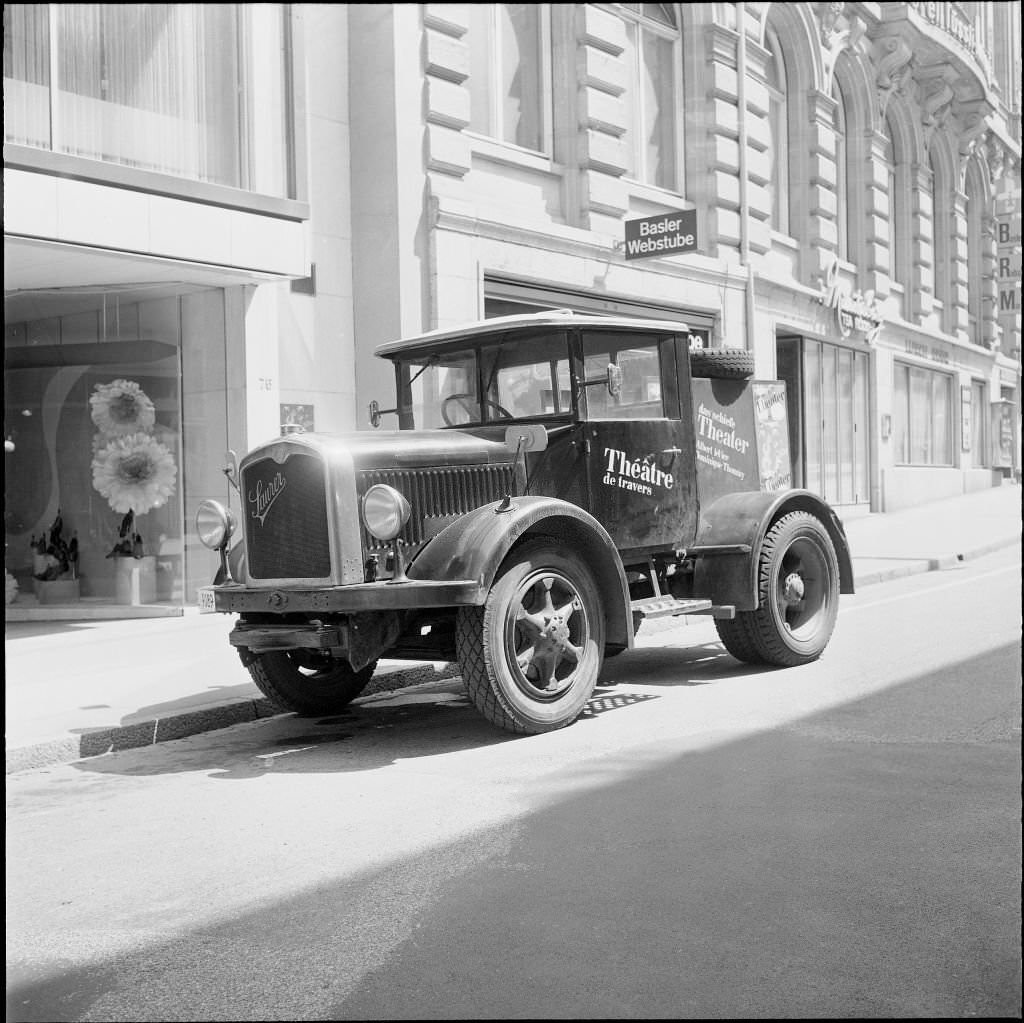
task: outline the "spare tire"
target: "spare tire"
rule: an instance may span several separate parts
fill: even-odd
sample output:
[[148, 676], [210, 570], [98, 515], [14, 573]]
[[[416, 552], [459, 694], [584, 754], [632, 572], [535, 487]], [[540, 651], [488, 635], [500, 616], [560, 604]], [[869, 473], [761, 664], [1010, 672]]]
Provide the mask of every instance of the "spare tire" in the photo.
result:
[[691, 376], [699, 378], [736, 379], [746, 379], [754, 375], [754, 354], [746, 349], [724, 348], [720, 349], [693, 349], [690, 353]]

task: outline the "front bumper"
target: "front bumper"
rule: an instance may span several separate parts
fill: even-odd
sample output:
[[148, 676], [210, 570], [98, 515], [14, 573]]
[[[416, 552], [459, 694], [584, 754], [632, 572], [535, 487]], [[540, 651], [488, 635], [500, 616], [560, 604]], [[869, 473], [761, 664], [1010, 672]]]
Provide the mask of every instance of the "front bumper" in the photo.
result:
[[333, 587], [309, 588], [256, 588], [235, 584], [205, 587], [199, 590], [199, 613], [264, 613], [297, 614], [350, 613], [405, 610], [442, 607], [483, 605], [488, 591], [477, 580], [423, 581], [410, 579], [399, 584], [385, 581]]

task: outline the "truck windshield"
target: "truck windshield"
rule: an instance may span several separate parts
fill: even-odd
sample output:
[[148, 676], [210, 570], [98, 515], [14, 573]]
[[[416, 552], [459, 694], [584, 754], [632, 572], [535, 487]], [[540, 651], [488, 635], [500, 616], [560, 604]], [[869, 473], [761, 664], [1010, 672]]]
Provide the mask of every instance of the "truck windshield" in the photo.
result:
[[495, 343], [476, 349], [431, 354], [417, 360], [403, 361], [398, 378], [402, 381], [403, 428], [429, 428], [474, 425], [491, 422], [565, 414], [571, 412], [572, 402], [567, 336], [559, 332]]

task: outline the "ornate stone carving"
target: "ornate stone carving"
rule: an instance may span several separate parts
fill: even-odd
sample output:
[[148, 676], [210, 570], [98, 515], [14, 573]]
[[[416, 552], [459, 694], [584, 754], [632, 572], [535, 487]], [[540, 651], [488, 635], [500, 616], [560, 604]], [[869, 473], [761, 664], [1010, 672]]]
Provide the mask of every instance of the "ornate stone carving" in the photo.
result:
[[1006, 150], [1001, 140], [993, 134], [989, 134], [986, 143], [986, 155], [991, 181], [994, 186], [1004, 176], [1006, 169], [1006, 161], [1007, 155]]
[[913, 52], [907, 43], [899, 36], [890, 36], [879, 41], [877, 45], [880, 56], [876, 62], [876, 82], [879, 92], [879, 114], [883, 116], [890, 98], [894, 92], [903, 92], [912, 73]]
[[822, 45], [824, 49], [825, 79], [830, 79], [838, 56], [844, 49], [854, 49], [865, 32], [865, 25], [862, 19], [855, 14], [845, 12], [845, 4], [841, 2], [831, 2], [822, 5], [820, 35]]

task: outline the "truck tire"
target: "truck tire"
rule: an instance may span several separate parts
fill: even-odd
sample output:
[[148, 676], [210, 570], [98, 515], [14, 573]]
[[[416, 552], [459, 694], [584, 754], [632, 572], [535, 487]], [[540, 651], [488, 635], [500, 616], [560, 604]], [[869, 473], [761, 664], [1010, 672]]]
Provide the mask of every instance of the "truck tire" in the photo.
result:
[[829, 534], [818, 518], [808, 512], [796, 511], [783, 516], [768, 530], [759, 555], [759, 607], [752, 611], [738, 611], [734, 620], [716, 619], [718, 633], [728, 652], [739, 660], [749, 663], [786, 667], [808, 663], [818, 658], [831, 638], [838, 612], [839, 590], [838, 560]]
[[606, 627], [598, 587], [591, 572], [581, 558], [548, 539], [528, 542], [512, 553], [494, 584], [483, 607], [460, 607], [457, 616], [456, 648], [466, 690], [475, 707], [487, 720], [505, 730], [521, 734], [537, 734], [565, 727], [580, 715], [593, 692], [602, 663]]
[[316, 716], [337, 713], [358, 696], [370, 681], [378, 662], [374, 662], [355, 672], [346, 661], [313, 651], [300, 650], [286, 651], [280, 650], [259, 654], [247, 664], [252, 679], [263, 694], [277, 707], [304, 716]]
[[744, 349], [695, 349], [690, 352], [691, 376], [698, 378], [732, 379], [736, 380], [750, 378], [754, 373], [754, 354]]

